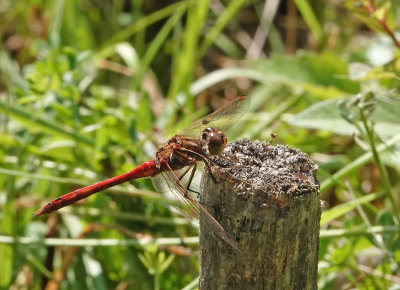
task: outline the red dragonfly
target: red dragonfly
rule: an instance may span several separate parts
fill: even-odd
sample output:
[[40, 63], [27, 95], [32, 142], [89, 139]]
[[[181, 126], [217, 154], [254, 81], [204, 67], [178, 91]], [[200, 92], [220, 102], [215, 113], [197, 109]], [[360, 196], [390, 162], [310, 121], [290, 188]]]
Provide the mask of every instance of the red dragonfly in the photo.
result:
[[[203, 162], [203, 168], [213, 172], [212, 168], [217, 164], [209, 157], [220, 154], [224, 149], [227, 143], [227, 138], [223, 131], [227, 129], [239, 119], [249, 107], [249, 98], [241, 96], [209, 115], [191, 124], [181, 132], [169, 139], [167, 143], [158, 147], [155, 159], [145, 162], [134, 169], [124, 174], [81, 188], [55, 199], [36, 211], [33, 215], [37, 216], [48, 214], [93, 194], [107, 189], [113, 186], [132, 180], [145, 177], [152, 177], [153, 183], [158, 192], [164, 192], [167, 199], [181, 202], [187, 206], [185, 211], [182, 207], [177, 208], [190, 219], [195, 219], [194, 215], [200, 214], [200, 217], [204, 220], [211, 230], [233, 247], [238, 250], [238, 245], [208, 211], [189, 193], [191, 184], [199, 162]], [[279, 206], [284, 207], [283, 203], [275, 197], [270, 196]], [[220, 175], [229, 182], [229, 177]], [[186, 185], [182, 184], [186, 181]]]

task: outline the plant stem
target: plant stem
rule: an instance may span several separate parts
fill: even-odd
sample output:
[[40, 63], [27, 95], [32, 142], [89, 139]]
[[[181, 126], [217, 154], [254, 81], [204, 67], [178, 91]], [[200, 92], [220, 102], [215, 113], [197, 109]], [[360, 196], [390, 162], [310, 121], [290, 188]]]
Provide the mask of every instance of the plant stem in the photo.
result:
[[394, 199], [392, 190], [388, 178], [387, 173], [381, 161], [375, 144], [374, 135], [373, 129], [368, 124], [364, 111], [362, 107], [359, 108], [362, 121], [366, 131], [368, 140], [370, 144], [371, 149], [374, 161], [381, 175], [383, 185], [386, 191], [386, 194], [390, 201], [393, 208], [393, 211], [396, 218], [395, 220], [398, 226], [400, 223], [400, 217], [399, 212]]
[[159, 290], [160, 288], [160, 276], [158, 272], [159, 271], [157, 271], [154, 276], [154, 288], [155, 290]]
[[[399, 48], [400, 48], [400, 43], [396, 38], [393, 31], [391, 30], [387, 24], [386, 19], [386, 17], [382, 17], [381, 19], [376, 19], [380, 24], [389, 37], [393, 40], [394, 44]], [[365, 9], [367, 10], [370, 15], [373, 15], [376, 11], [377, 10], [375, 4], [373, 0], [372, 0], [370, 1], [369, 2], [369, 6], [368, 4], [364, 4]]]

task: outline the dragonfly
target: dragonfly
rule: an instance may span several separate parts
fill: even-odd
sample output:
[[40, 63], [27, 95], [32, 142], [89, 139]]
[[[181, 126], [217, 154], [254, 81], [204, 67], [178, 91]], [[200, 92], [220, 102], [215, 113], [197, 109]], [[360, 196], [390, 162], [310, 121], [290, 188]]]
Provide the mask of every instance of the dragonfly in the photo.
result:
[[[122, 183], [140, 178], [151, 177], [155, 188], [174, 204], [178, 203], [176, 207], [183, 215], [192, 220], [196, 220], [198, 216], [206, 222], [207, 227], [235, 249], [239, 249], [237, 243], [234, 239], [207, 210], [190, 192], [190, 187], [197, 170], [210, 173], [211, 177], [216, 173], [225, 180], [237, 183], [238, 181], [224, 174], [218, 174], [218, 164], [211, 158], [222, 153], [227, 144], [227, 138], [225, 132], [247, 111], [250, 101], [248, 97], [241, 95], [216, 111], [196, 121], [168, 140], [165, 144], [158, 147], [153, 160], [146, 161], [132, 170], [123, 174], [76, 190], [66, 194], [48, 203], [33, 213], [35, 217], [51, 213], [59, 209], [91, 196], [91, 195]], [[280, 207], [284, 207], [283, 203], [276, 197], [270, 196]]]

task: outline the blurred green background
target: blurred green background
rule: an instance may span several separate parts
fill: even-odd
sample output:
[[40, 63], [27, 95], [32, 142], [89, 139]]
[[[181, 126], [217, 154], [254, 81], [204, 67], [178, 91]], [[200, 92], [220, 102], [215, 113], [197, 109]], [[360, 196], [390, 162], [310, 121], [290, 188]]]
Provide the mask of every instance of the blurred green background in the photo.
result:
[[154, 148], [192, 122], [240, 95], [249, 95], [252, 103], [249, 111], [232, 130], [233, 137], [267, 140], [272, 132], [279, 134], [276, 142], [300, 149], [308, 154], [318, 164], [324, 210], [322, 218], [319, 263], [319, 289], [400, 289], [400, 241], [399, 237], [400, 105], [399, 88], [400, 50], [400, 5], [398, 1], [276, 1], [224, 1], [62, 0], [2, 0], [0, 6], [0, 174], [0, 288], [5, 289], [161, 289], [196, 288], [199, 270], [198, 259], [197, 228], [184, 218], [171, 212], [168, 203], [156, 194], [149, 179], [137, 180], [93, 196], [84, 202], [43, 218], [32, 219], [32, 212], [46, 202], [79, 187], [128, 171], [144, 161], [153, 158]]

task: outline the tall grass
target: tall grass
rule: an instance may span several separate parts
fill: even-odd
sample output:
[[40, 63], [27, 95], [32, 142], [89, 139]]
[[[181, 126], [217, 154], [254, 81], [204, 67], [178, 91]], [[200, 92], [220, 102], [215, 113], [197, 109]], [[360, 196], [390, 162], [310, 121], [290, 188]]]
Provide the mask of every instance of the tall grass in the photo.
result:
[[[399, 282], [400, 247], [399, 230], [399, 145], [398, 48], [396, 33], [400, 10], [396, 1], [365, 2], [345, 1], [344, 5], [317, 1], [283, 1], [276, 11], [270, 9], [273, 1], [95, 1], [59, 0], [45, 1], [23, 0], [0, 3], [0, 31], [3, 40], [0, 55], [0, 288], [18, 287], [37, 288], [54, 285], [66, 288], [94, 288], [171, 289], [196, 287], [198, 272], [197, 226], [170, 210], [170, 205], [156, 193], [149, 179], [138, 180], [93, 196], [84, 202], [43, 218], [33, 219], [31, 213], [46, 202], [74, 189], [130, 170], [153, 156], [156, 146], [194, 121], [222, 105], [225, 100], [244, 94], [249, 95], [252, 105], [247, 115], [230, 130], [230, 137], [266, 140], [272, 131], [278, 134], [277, 141], [305, 151], [318, 163], [324, 212], [322, 216], [319, 273], [319, 288], [394, 289]], [[256, 61], [245, 58], [258, 43], [263, 43]]]

